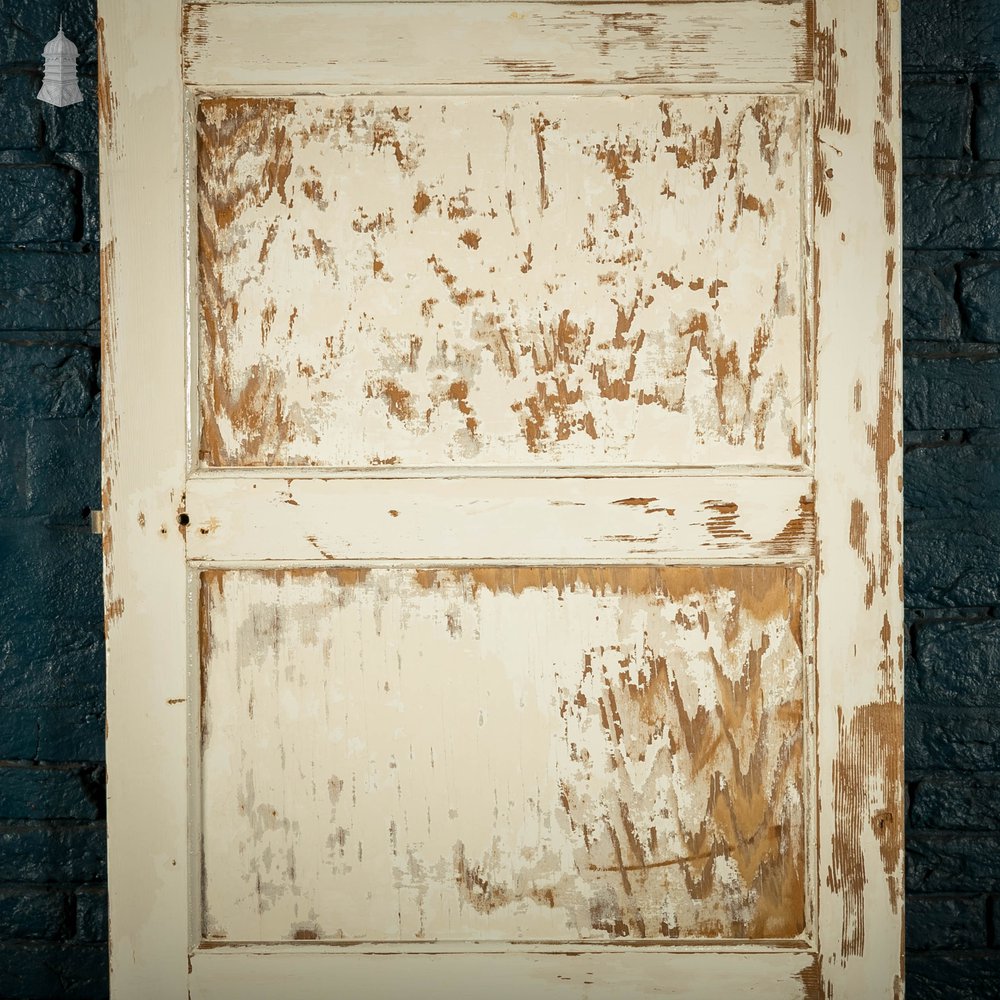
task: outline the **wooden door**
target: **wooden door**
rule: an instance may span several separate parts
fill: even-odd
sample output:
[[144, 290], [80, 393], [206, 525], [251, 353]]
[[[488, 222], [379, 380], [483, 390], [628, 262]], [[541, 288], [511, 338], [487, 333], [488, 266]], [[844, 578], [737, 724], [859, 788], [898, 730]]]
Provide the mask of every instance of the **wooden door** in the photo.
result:
[[684, 0], [662, 3], [375, 3], [101, 0], [101, 65], [106, 581], [112, 986], [115, 997], [821, 997], [854, 1000], [902, 996], [898, 2], [884, 0]]

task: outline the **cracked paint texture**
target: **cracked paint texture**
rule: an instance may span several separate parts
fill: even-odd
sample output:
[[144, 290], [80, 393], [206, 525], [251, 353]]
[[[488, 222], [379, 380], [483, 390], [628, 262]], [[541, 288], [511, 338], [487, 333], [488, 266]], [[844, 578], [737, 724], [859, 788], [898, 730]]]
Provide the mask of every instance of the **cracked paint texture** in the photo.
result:
[[798, 464], [803, 454], [801, 101], [796, 96], [460, 98], [407, 99], [219, 98], [201, 100], [198, 111], [198, 153], [201, 460], [209, 466], [536, 466]]
[[522, 940], [589, 941], [694, 938], [794, 938], [807, 926], [803, 758], [803, 575], [793, 567], [506, 567], [483, 569], [213, 570], [201, 576], [203, 931], [215, 940]]

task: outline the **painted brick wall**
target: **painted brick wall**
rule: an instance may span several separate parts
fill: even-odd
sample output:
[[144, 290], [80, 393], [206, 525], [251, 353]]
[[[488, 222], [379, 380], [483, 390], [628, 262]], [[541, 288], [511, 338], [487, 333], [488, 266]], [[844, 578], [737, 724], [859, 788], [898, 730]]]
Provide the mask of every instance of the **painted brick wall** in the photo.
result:
[[[98, 998], [107, 995], [106, 907], [104, 829], [102, 612], [99, 540], [87, 533], [87, 506], [99, 504], [99, 327], [94, 0], [0, 0], [0, 998]], [[59, 111], [37, 102], [42, 47], [55, 33], [62, 10], [68, 35], [80, 46], [84, 105]]]
[[[99, 500], [97, 186], [94, 0], [0, 0], [0, 998], [99, 998], [106, 995], [106, 902], [104, 890], [103, 707], [99, 545], [87, 532], [87, 511]], [[1000, 998], [1000, 539], [1000, 0], [904, 0], [907, 599], [911, 644], [908, 672], [907, 768], [909, 785], [908, 994], [912, 998]], [[59, 12], [80, 49], [84, 105], [58, 111], [37, 103], [41, 47], [55, 32]]]
[[904, 253], [906, 588], [910, 641], [906, 688], [907, 706], [906, 764], [909, 795], [907, 914], [909, 997], [957, 1000], [1000, 997], [1000, 514], [1000, 2], [996, 0], [904, 0]]

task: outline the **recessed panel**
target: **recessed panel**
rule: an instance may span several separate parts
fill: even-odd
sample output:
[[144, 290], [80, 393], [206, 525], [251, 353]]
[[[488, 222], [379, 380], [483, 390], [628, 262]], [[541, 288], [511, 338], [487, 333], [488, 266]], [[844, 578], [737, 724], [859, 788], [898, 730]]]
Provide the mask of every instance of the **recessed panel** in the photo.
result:
[[201, 461], [209, 466], [446, 467], [529, 467], [796, 464], [801, 460], [803, 431], [801, 102], [796, 96], [612, 97], [224, 98], [201, 100], [197, 114], [199, 239]]
[[537, 941], [636, 942], [684, 938], [792, 939], [806, 931], [803, 777], [803, 580], [799, 570], [781, 567], [655, 568], [522, 568], [218, 570], [201, 574], [203, 934], [211, 940]]

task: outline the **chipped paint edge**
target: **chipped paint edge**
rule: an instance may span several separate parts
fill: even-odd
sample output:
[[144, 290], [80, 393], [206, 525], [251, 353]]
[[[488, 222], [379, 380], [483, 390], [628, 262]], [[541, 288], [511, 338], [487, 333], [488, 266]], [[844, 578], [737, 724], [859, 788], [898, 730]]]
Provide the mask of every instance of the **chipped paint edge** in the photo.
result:
[[900, 215], [900, 5], [889, 0], [816, 0], [815, 265], [818, 357], [816, 458], [819, 577], [819, 800], [827, 805], [820, 817], [820, 980], [826, 1000], [903, 997], [903, 694], [902, 515]]
[[186, 785], [187, 719], [183, 632], [163, 625], [183, 620], [185, 601], [184, 538], [177, 525], [177, 508], [182, 499], [184, 463], [184, 353], [183, 250], [180, 216], [183, 194], [179, 165], [181, 84], [177, 63], [181, 0], [99, 0], [99, 120], [102, 271], [102, 460], [107, 674], [108, 864], [112, 998], [187, 995], [188, 961], [186, 808], [178, 794]]
[[[810, 75], [808, 0], [703, 0], [695, 5], [684, 0], [666, 4], [617, 4], [614, 15], [601, 3], [558, 2], [416, 3], [369, 0], [327, 10], [310, 3], [258, 4], [203, 2], [185, 4], [185, 40], [182, 51], [182, 70], [187, 83], [199, 86], [238, 86], [242, 84], [294, 84], [305, 77], [312, 84], [419, 84], [439, 81], [461, 86], [475, 80], [505, 87], [535, 83], [618, 84], [631, 82], [711, 84], [808, 80]], [[635, 45], [631, 30], [614, 19], [620, 14], [645, 18], [645, 32], [659, 32], [657, 46]], [[746, 38], [747, 19], [760, 19], [757, 29], [769, 46]], [[385, 41], [394, 37], [412, 40], [403, 53]], [[646, 57], [649, 48], [657, 55], [637, 70], [635, 59]], [[559, 45], [560, 35], [576, 34], [573, 45]], [[341, 30], [344, 16], [353, 18], [354, 32]], [[607, 32], [618, 32], [615, 45], [607, 46]], [[485, 29], [490, 49], [483, 51], [481, 30]], [[547, 59], [529, 58], [543, 50]], [[699, 51], [697, 61], [689, 58], [692, 49]]]

